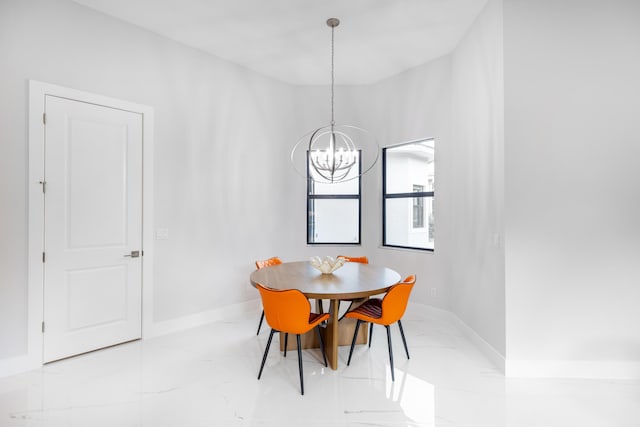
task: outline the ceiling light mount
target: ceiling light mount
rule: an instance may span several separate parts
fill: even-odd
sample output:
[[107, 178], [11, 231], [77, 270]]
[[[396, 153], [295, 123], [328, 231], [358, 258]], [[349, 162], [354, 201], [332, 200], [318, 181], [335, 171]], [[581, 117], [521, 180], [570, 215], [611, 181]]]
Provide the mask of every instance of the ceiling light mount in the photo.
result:
[[340, 23], [340, 20], [337, 18], [329, 18], [326, 22], [329, 27], [333, 28], [337, 27]]

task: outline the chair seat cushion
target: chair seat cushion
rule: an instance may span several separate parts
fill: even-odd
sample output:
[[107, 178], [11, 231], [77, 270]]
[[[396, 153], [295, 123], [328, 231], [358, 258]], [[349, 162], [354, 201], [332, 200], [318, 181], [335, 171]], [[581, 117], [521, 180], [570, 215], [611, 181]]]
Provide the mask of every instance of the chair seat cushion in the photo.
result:
[[310, 324], [315, 322], [316, 319], [323, 316], [323, 314], [311, 313], [310, 312], [309, 318], [309, 322]]
[[329, 319], [329, 314], [327, 313], [318, 314], [314, 313], [310, 313], [309, 318], [309, 327], [307, 331], [315, 327], [320, 324], [320, 323]]
[[377, 299], [370, 299], [366, 301], [362, 304], [349, 312], [344, 316], [348, 317], [361, 318], [366, 317], [374, 319], [379, 319], [382, 315], [382, 311], [381, 300], [376, 298]]

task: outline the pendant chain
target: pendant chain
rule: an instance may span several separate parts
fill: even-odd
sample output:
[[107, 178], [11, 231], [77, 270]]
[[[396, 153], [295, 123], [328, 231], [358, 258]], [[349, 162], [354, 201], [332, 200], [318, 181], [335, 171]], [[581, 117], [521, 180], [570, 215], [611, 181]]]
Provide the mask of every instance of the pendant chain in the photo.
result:
[[335, 124], [334, 117], [334, 60], [334, 33], [336, 27], [332, 26], [331, 50], [331, 121], [332, 131]]

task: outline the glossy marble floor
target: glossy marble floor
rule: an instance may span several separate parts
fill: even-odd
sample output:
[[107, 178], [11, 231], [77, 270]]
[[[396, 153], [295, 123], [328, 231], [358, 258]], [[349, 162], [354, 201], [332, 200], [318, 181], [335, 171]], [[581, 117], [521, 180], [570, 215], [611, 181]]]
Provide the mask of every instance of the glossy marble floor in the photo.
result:
[[324, 368], [319, 351], [304, 351], [305, 395], [300, 396], [296, 352], [290, 352], [285, 359], [274, 344], [261, 380], [255, 379], [268, 334], [266, 327], [257, 338], [255, 332], [259, 313], [149, 340], [134, 342], [54, 363], [36, 371], [0, 379], [0, 426], [111, 426], [189, 427], [194, 426], [352, 426], [531, 427], [577, 426], [618, 427], [640, 426], [640, 381], [544, 379], [506, 379], [442, 316], [422, 306], [411, 305], [403, 321], [412, 359], [406, 360], [397, 328], [393, 329], [396, 381], [391, 382], [384, 328], [376, 327], [371, 349], [360, 345], [356, 350], [350, 367], [345, 366], [349, 347], [340, 348], [340, 368], [336, 371]]

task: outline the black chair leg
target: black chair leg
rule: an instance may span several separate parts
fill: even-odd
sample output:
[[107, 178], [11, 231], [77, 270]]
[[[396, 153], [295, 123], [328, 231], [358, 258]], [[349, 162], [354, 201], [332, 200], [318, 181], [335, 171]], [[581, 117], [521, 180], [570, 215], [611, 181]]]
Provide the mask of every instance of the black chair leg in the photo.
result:
[[[354, 304], [354, 301], [351, 301], [349, 306], [342, 316], [340, 317], [339, 317], [338, 321], [340, 321], [345, 317], [346, 313], [350, 311]], [[340, 301], [338, 301], [338, 312], [339, 314]]]
[[259, 335], [262, 323], [263, 323], [264, 317], [264, 310], [262, 310], [262, 313], [260, 319], [259, 324], [256, 335]]
[[302, 359], [301, 348], [301, 343], [300, 334], [296, 334], [297, 340], [297, 348], [298, 356], [299, 372], [300, 378], [301, 394], [304, 395], [303, 373]]
[[357, 338], [359, 328], [363, 320], [357, 319], [357, 322], [350, 350], [347, 365], [349, 365]]
[[260, 379], [265, 363], [272, 340], [275, 331], [276, 330], [272, 329], [271, 330], [267, 344], [263, 357], [261, 365], [258, 376], [258, 379]]
[[393, 356], [392, 347], [391, 334], [389, 325], [385, 325], [387, 332], [387, 338], [389, 351], [390, 365], [392, 380], [393, 381], [395, 381], [394, 375], [394, 371]]
[[320, 329], [320, 325], [319, 324], [316, 328], [316, 330], [317, 330], [320, 342], [320, 346], [322, 353], [324, 361], [325, 367], [328, 367], [325, 351], [324, 344], [322, 336]]
[[372, 336], [373, 327], [373, 323], [370, 323], [369, 330], [369, 341], [368, 345], [370, 349], [371, 346]]
[[405, 336], [403, 329], [402, 324], [400, 320], [398, 320], [398, 323], [405, 350], [407, 357], [407, 359], [410, 359], [409, 355], [408, 348]]
[[284, 357], [286, 357], [288, 344], [288, 333], [285, 333], [285, 337], [284, 350]]

